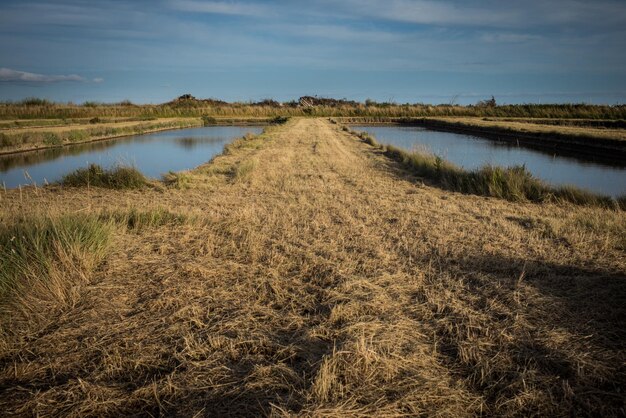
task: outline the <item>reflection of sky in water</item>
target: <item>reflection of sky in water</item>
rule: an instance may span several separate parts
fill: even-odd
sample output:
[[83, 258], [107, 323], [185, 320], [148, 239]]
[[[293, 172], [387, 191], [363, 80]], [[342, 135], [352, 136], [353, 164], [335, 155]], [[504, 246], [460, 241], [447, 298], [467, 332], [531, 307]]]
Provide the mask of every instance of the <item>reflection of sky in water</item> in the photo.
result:
[[149, 177], [158, 178], [165, 172], [192, 169], [208, 161], [214, 156], [222, 152], [224, 146], [235, 138], [243, 136], [246, 132], [257, 133], [262, 131], [261, 127], [244, 127], [228, 126], [226, 127], [209, 127], [167, 131], [87, 144], [81, 144], [60, 148], [0, 157], [0, 186], [3, 182], [9, 188], [33, 183], [25, 178], [25, 172], [39, 185], [44, 184], [44, 179], [50, 182], [58, 181], [62, 176], [78, 168], [94, 163], [107, 167], [117, 164], [132, 165]]
[[352, 129], [359, 131], [366, 131], [374, 135], [381, 143], [390, 144], [412, 151], [430, 152], [467, 169], [478, 168], [486, 164], [502, 166], [524, 165], [533, 175], [554, 185], [563, 185], [567, 184], [604, 194], [615, 196], [626, 194], [626, 169], [608, 166], [592, 162], [584, 162], [576, 159], [558, 156], [552, 156], [539, 151], [467, 135], [427, 130], [419, 127], [357, 126]]

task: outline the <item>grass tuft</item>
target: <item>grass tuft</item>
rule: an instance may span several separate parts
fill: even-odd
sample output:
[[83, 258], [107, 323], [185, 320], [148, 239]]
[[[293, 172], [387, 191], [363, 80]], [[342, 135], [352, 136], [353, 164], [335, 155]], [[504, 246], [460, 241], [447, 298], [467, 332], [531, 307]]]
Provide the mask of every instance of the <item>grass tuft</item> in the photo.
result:
[[9, 226], [0, 226], [0, 311], [14, 314], [15, 310], [24, 311], [37, 309], [29, 303], [38, 300], [53, 300], [62, 301], [67, 299], [69, 288], [74, 284], [73, 280], [84, 278], [87, 271], [91, 270], [104, 255], [108, 244], [112, 228], [110, 223], [104, 222], [93, 216], [83, 215], [72, 215], [53, 219], [37, 217], [22, 219]]
[[119, 166], [109, 169], [104, 169], [100, 166], [92, 163], [89, 167], [78, 169], [64, 176], [60, 183], [66, 186], [77, 187], [91, 186], [118, 189], [142, 188], [147, 182], [146, 178], [136, 169], [131, 167]]
[[168, 187], [173, 187], [179, 189], [186, 189], [190, 188], [191, 184], [191, 176], [186, 172], [178, 172], [170, 171], [161, 177], [163, 181]]

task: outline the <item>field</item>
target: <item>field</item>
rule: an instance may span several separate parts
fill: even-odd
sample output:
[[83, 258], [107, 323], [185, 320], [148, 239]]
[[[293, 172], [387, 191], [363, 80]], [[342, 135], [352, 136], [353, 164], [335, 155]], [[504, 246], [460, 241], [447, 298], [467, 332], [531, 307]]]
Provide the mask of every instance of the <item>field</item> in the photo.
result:
[[0, 192], [1, 317], [3, 333], [0, 340], [0, 408], [8, 415], [116, 416], [123, 415], [221, 416], [250, 415], [356, 416], [587, 415], [619, 416], [625, 413], [626, 365], [626, 218], [619, 208], [562, 201], [532, 203], [451, 191], [378, 146], [325, 119], [307, 117], [268, 127], [262, 135], [237, 140], [220, 156], [191, 172], [172, 174], [163, 182], [150, 182], [127, 189], [57, 186]]

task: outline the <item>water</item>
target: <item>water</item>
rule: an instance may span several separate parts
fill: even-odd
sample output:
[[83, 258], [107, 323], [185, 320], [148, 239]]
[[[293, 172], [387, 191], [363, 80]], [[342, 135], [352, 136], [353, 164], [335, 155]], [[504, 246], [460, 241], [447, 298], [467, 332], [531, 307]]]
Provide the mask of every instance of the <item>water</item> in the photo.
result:
[[166, 131], [111, 140], [88, 143], [24, 153], [0, 156], [0, 187], [3, 182], [6, 188], [14, 188], [20, 185], [52, 183], [61, 179], [65, 174], [93, 163], [108, 167], [120, 164], [133, 166], [148, 177], [157, 178], [169, 171], [178, 171], [191, 169], [208, 161], [214, 156], [222, 152], [224, 145], [249, 132], [257, 134], [263, 131], [261, 127], [247, 126], [243, 127], [231, 126], [224, 127], [214, 126], [200, 128]]
[[615, 197], [626, 194], [626, 168], [609, 166], [594, 162], [590, 162], [568, 157], [553, 155], [503, 142], [490, 140], [469, 135], [435, 131], [419, 127], [380, 126], [356, 126], [352, 128], [357, 131], [366, 131], [376, 137], [379, 142], [396, 146], [411, 151], [430, 152], [466, 169], [475, 169], [487, 164], [506, 167], [523, 164], [534, 176], [554, 185], [571, 185], [594, 192]]

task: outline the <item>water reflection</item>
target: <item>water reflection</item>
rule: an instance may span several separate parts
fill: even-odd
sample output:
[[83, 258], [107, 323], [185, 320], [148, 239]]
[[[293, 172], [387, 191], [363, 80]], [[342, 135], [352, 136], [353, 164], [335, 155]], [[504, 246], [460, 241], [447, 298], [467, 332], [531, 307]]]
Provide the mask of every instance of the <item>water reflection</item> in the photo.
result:
[[391, 144], [412, 151], [426, 151], [437, 155], [467, 169], [475, 169], [487, 164], [502, 166], [524, 165], [535, 176], [554, 185], [572, 185], [598, 193], [614, 196], [626, 195], [626, 168], [606, 165], [543, 152], [532, 149], [515, 146], [508, 142], [495, 141], [468, 135], [437, 131], [433, 131], [419, 127], [391, 126], [357, 126], [352, 129], [370, 132], [382, 143]]
[[30, 184], [34, 181], [38, 185], [59, 180], [65, 174], [91, 163], [96, 163], [106, 167], [118, 164], [133, 165], [149, 177], [158, 178], [164, 172], [191, 169], [209, 160], [214, 156], [222, 152], [224, 146], [235, 138], [240, 137], [249, 132], [258, 134], [262, 131], [261, 127], [214, 126], [208, 127], [168, 131], [104, 141], [100, 141], [57, 148], [0, 156], [0, 183], [9, 188]]
[[52, 148], [22, 153], [4, 155], [0, 155], [0, 176], [5, 172], [12, 168], [27, 167], [44, 161], [53, 160], [65, 155], [79, 155], [88, 151], [102, 151], [115, 145], [114, 141], [100, 141], [91, 143], [73, 145], [69, 147], [59, 148]]

